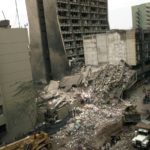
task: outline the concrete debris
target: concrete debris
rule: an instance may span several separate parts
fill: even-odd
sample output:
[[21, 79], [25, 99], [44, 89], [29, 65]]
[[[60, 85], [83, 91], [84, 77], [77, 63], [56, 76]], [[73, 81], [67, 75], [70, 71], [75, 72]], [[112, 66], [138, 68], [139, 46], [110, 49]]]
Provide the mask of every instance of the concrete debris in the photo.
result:
[[65, 127], [57, 133], [54, 137], [57, 142], [59, 148], [63, 145], [60, 142], [62, 138], [68, 143], [64, 146], [66, 150], [73, 149], [71, 150], [76, 150], [80, 142], [80, 146], [84, 149], [88, 147], [86, 145], [90, 144], [92, 147], [97, 149], [104, 144], [105, 140], [106, 141], [110, 135], [122, 128], [121, 119], [121, 111], [122, 111], [121, 107], [116, 108], [112, 107], [102, 107], [98, 106], [98, 107], [92, 104], [86, 104], [81, 110], [81, 111], [80, 115], [76, 114], [74, 118], [71, 119]]
[[76, 75], [64, 77], [60, 82], [59, 88], [60, 86], [60, 88], [64, 88], [66, 90], [64, 91], [69, 91], [74, 85], [76, 87], [80, 85], [82, 80], [82, 75], [80, 74], [78, 74]]
[[135, 150], [132, 145], [131, 140], [132, 142], [132, 137], [133, 139], [135, 132], [134, 134], [134, 129], [130, 128], [126, 128], [124, 129], [123, 130], [123, 131], [120, 136], [120, 140], [113, 145], [112, 146], [110, 149], [111, 150]]
[[59, 86], [59, 81], [55, 81], [51, 80], [49, 85], [45, 87], [44, 91], [48, 93], [54, 91], [58, 90]]
[[[120, 96], [122, 92], [127, 86], [135, 72], [131, 70], [126, 66], [124, 62], [120, 62], [120, 65], [112, 65], [108, 64], [97, 67], [90, 66], [81, 68], [80, 73], [70, 76], [63, 78], [58, 87], [58, 82], [51, 82], [49, 86], [46, 88], [45, 97], [47, 105], [46, 105], [45, 110], [47, 110], [46, 121], [51, 124], [51, 122], [55, 123], [59, 120], [63, 120], [70, 112], [72, 117], [71, 117], [65, 126], [58, 131], [54, 136], [57, 146], [59, 150], [63, 149], [65, 150], [90, 149], [92, 150], [101, 148], [111, 135], [118, 131], [122, 128], [122, 112], [126, 106], [122, 103], [118, 103]], [[116, 91], [118, 91], [119, 94], [117, 95]]]
[[87, 82], [92, 84], [88, 84], [92, 87], [92, 90], [97, 100], [101, 100], [105, 101], [115, 97], [120, 98], [121, 94], [122, 94], [123, 90], [125, 90], [131, 78], [134, 74], [135, 73], [134, 71], [129, 69], [125, 64], [125, 63], [122, 62], [118, 65], [111, 65], [109, 64], [102, 67], [96, 72], [89, 72], [89, 76], [88, 74], [85, 80], [84, 78], [84, 81], [87, 85]]
[[54, 80], [50, 81], [50, 84], [44, 88], [44, 91], [45, 92], [41, 93], [41, 97], [46, 100], [48, 100], [52, 98], [57, 96], [58, 94], [59, 82], [57, 81], [52, 81]]

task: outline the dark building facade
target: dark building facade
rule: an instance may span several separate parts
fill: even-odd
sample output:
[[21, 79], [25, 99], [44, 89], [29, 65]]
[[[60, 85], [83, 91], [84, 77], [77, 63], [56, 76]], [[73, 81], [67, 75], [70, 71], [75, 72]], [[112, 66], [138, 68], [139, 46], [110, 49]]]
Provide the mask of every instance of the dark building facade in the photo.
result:
[[66, 70], [67, 64], [67, 59], [78, 58], [84, 58], [83, 45], [83, 35], [95, 34], [104, 32], [109, 29], [108, 18], [108, 4], [107, 0], [26, 0], [29, 21], [30, 29], [31, 53], [31, 59], [33, 66], [34, 71], [33, 72], [34, 76], [38, 79], [52, 76], [53, 77], [57, 77], [61, 75]]

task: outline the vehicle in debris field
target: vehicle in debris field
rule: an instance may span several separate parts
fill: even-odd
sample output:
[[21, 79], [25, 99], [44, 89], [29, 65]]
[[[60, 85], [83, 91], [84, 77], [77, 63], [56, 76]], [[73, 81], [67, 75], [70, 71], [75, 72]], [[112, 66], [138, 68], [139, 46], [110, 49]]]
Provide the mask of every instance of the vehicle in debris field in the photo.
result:
[[136, 127], [137, 127], [137, 130], [135, 132], [135, 136], [132, 140], [132, 143], [134, 147], [142, 149], [146, 149], [149, 150], [150, 148], [150, 121], [145, 120], [145, 121], [138, 123]]
[[2, 147], [0, 147], [0, 150], [52, 150], [52, 141], [48, 135], [47, 133], [41, 132], [40, 133], [36, 133], [26, 137], [22, 139], [6, 145]]
[[130, 104], [130, 105], [127, 106], [124, 111], [123, 114], [122, 121], [123, 119], [123, 124], [135, 124], [141, 121], [141, 117], [140, 113], [137, 112], [136, 107], [136, 106]]

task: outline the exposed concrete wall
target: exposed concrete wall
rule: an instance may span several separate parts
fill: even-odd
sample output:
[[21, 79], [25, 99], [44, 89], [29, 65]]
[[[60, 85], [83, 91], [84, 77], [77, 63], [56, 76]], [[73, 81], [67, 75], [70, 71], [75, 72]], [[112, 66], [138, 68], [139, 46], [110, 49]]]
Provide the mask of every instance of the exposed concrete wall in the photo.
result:
[[[116, 31], [108, 32], [104, 34], [100, 34], [93, 36], [85, 36], [84, 39], [84, 51], [85, 55], [86, 65], [95, 65], [100, 63], [104, 63], [117, 64], [121, 61], [119, 60], [123, 60], [130, 65], [134, 65], [133, 66], [137, 64], [136, 55], [136, 49], [135, 34], [135, 30], [131, 30], [127, 31]], [[92, 58], [91, 57], [91, 52], [93, 53]], [[91, 60], [94, 59], [94, 61]], [[94, 40], [93, 38], [94, 36]]]
[[126, 56], [127, 58], [126, 54], [127, 50], [126, 39], [126, 32], [118, 33], [119, 32], [116, 32], [108, 34], [108, 43], [107, 41], [108, 46], [107, 44], [108, 50], [108, 60], [110, 64], [118, 64], [120, 60], [122, 60], [126, 61]]
[[98, 58], [99, 62], [104, 63], [108, 62], [108, 46], [107, 48], [108, 44], [108, 42], [107, 44], [108, 40], [107, 37], [108, 39], [107, 34], [101, 34], [101, 36], [96, 35], [98, 36], [96, 36], [97, 40], [97, 44]]
[[134, 66], [137, 65], [137, 56], [136, 45], [135, 30], [130, 30], [126, 32], [126, 36], [127, 40], [126, 38], [127, 50], [127, 60], [128, 64], [130, 64]]
[[83, 39], [84, 50], [85, 49], [84, 53], [85, 59], [85, 64], [88, 65], [98, 65], [98, 55], [96, 43], [97, 43], [96, 38], [96, 36], [90, 36], [90, 38], [87, 37], [84, 41]]
[[28, 15], [29, 25], [30, 38], [31, 56], [31, 61], [33, 77], [34, 80], [40, 82], [40, 81], [45, 82], [47, 80], [46, 73], [46, 66], [44, 62], [44, 57], [42, 43], [41, 35], [41, 31], [39, 22], [39, 18], [38, 9], [37, 0], [26, 0], [27, 11]]
[[64, 74], [67, 70], [68, 65], [67, 58], [65, 54], [63, 43], [60, 32], [60, 28], [58, 23], [57, 12], [56, 7], [57, 9], [57, 1], [55, 0], [44, 0], [43, 2], [44, 6], [44, 10], [45, 16], [47, 36], [49, 52], [50, 56], [51, 68], [53, 78], [57, 79], [63, 76]]
[[[21, 82], [32, 81], [32, 76], [30, 62], [28, 43], [27, 30], [25, 29], [0, 29], [0, 94], [0, 102], [3, 106], [3, 112], [4, 110], [3, 117], [1, 114], [0, 118], [0, 122], [3, 120], [6, 124], [7, 129], [7, 133], [3, 140], [7, 142], [13, 140], [17, 137], [27, 132], [32, 129], [36, 121], [36, 112], [34, 100], [29, 104], [31, 105], [27, 105], [27, 100], [29, 96], [30, 95], [21, 95], [23, 94], [15, 95], [17, 91], [18, 85], [15, 83]], [[31, 115], [33, 120], [30, 119]], [[31, 114], [32, 111], [32, 116]]]

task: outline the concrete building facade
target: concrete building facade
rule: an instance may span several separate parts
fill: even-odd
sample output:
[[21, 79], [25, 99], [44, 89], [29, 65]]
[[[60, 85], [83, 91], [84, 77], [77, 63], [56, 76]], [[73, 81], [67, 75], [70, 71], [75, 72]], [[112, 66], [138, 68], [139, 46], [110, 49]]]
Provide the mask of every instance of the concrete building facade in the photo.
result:
[[[31, 130], [35, 124], [36, 120], [36, 111], [35, 107], [34, 100], [29, 105], [25, 104], [27, 103], [27, 97], [29, 97], [29, 95], [24, 95], [20, 94], [16, 95], [19, 81], [20, 83], [25, 82], [32, 81], [32, 75], [30, 63], [29, 50], [28, 40], [27, 33], [27, 29], [22, 29], [0, 28], [0, 144], [11, 141], [27, 132]], [[31, 110], [32, 112], [33, 120], [31, 120], [30, 116]]]
[[136, 29], [140, 28], [145, 29], [150, 29], [150, 3], [146, 3], [144, 4], [143, 4], [135, 6], [132, 7], [132, 12], [133, 28]]
[[[38, 71], [43, 69], [41, 76], [45, 75], [48, 72], [52, 72], [52, 76], [65, 69], [64, 61], [65, 59], [65, 55], [68, 59], [77, 58], [82, 60], [84, 56], [83, 47], [83, 35], [95, 34], [103, 32], [109, 29], [108, 20], [108, 4], [107, 0], [26, 0], [29, 22], [30, 26], [31, 44], [32, 53], [35, 57], [33, 59], [33, 64], [37, 65], [33, 68], [39, 68], [35, 71], [36, 75]], [[49, 63], [46, 63], [45, 60], [49, 60]], [[40, 61], [36, 60], [40, 57]], [[44, 69], [46, 65], [47, 69], [48, 70]], [[42, 62], [39, 64], [36, 62]], [[48, 68], [52, 68], [50, 71]]]

